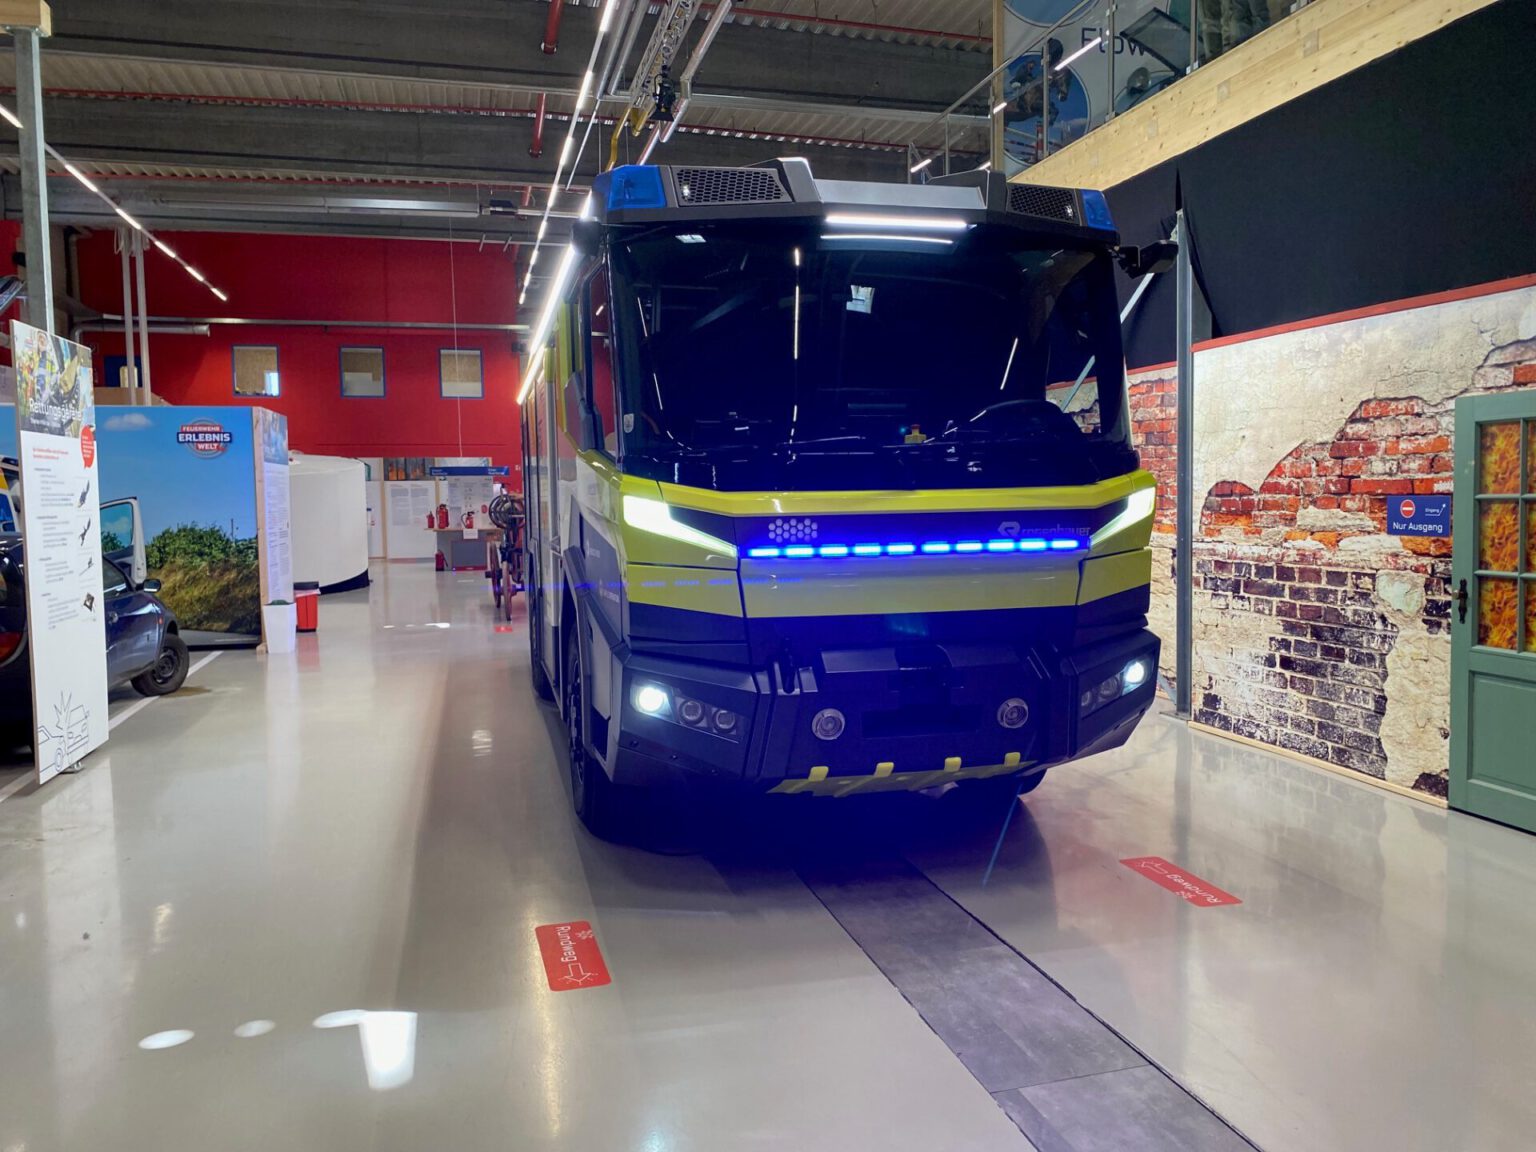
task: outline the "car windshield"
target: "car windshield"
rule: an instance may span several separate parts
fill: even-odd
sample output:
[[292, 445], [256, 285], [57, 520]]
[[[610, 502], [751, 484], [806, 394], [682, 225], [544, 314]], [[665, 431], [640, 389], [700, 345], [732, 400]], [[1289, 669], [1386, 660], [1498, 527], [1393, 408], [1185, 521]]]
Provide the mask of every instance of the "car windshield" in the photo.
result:
[[760, 220], [652, 231], [613, 246], [611, 255], [626, 458], [823, 452], [921, 455], [913, 449], [968, 445], [972, 475], [996, 474], [977, 445], [1007, 445], [1014, 456], [1079, 464], [1105, 446], [1122, 472], [1126, 443], [1118, 320], [1109, 255], [1102, 249], [1056, 246], [1014, 228], [980, 225], [958, 232], [858, 232]]

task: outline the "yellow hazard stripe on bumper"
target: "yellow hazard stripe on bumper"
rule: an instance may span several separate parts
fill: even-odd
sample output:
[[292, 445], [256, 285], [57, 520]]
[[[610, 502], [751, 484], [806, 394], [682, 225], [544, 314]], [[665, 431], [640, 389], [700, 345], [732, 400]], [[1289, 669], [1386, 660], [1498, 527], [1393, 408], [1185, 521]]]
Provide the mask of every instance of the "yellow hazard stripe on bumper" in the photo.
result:
[[850, 775], [830, 776], [828, 766], [817, 766], [810, 769], [807, 777], [782, 780], [769, 791], [774, 794], [807, 794], [837, 797], [860, 793], [891, 791], [914, 791], [955, 781], [980, 779], [1013, 773], [1026, 766], [1018, 753], [1007, 753], [1002, 764], [963, 767], [958, 758], [946, 758], [945, 767], [939, 769], [896, 772], [893, 762], [880, 762], [870, 775]]

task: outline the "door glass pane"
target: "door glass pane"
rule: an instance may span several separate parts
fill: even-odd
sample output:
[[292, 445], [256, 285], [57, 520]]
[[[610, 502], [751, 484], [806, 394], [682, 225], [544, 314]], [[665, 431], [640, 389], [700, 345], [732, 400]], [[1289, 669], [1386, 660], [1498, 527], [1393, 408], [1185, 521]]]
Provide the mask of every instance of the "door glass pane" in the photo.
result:
[[1479, 493], [1518, 493], [1520, 489], [1520, 423], [1511, 421], [1485, 424], [1479, 428], [1479, 470], [1480, 478]]
[[1526, 533], [1527, 545], [1525, 561], [1525, 571], [1529, 573], [1536, 572], [1536, 502], [1527, 502], [1526, 507], [1527, 528]]
[[1528, 580], [1524, 582], [1525, 616], [1524, 650], [1528, 652], [1536, 652], [1536, 582]]
[[1478, 565], [1480, 569], [1513, 572], [1518, 571], [1519, 549], [1519, 528], [1517, 504], [1512, 501], [1490, 501], [1479, 504]]
[[1478, 614], [1478, 643], [1484, 646], [1512, 650], [1516, 648], [1517, 602], [1517, 582], [1513, 579], [1480, 577], [1479, 581]]
[[1526, 422], [1527, 463], [1525, 491], [1536, 495], [1536, 420]]

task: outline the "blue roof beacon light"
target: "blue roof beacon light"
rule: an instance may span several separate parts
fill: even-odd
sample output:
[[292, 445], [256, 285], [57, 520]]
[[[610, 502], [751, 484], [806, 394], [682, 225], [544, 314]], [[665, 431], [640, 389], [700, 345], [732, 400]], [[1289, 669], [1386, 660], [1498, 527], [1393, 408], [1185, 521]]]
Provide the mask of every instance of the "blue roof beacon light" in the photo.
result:
[[606, 207], [610, 212], [628, 209], [653, 209], [666, 207], [667, 203], [660, 169], [651, 165], [628, 165], [615, 168], [597, 178], [595, 184], [601, 192], [602, 183], [606, 181]]
[[1104, 194], [1099, 190], [1085, 189], [1081, 191], [1084, 222], [1090, 227], [1106, 231], [1115, 231], [1116, 228]]

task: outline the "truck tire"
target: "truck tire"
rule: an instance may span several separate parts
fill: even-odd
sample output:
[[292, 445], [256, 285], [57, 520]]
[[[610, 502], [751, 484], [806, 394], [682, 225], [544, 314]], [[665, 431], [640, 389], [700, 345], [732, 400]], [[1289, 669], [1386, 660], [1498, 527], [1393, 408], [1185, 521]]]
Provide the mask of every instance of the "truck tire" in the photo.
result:
[[564, 715], [567, 727], [570, 780], [574, 810], [588, 830], [601, 839], [612, 839], [617, 831], [615, 787], [602, 766], [593, 759], [586, 750], [583, 728], [587, 705], [585, 680], [580, 653], [579, 622], [573, 619], [564, 639], [565, 653], [563, 691]]
[[529, 640], [529, 649], [532, 687], [537, 697], [544, 702], [552, 702], [556, 699], [554, 687], [545, 669], [542, 657], [542, 631], [541, 612], [539, 608], [540, 600], [534, 589], [530, 588], [528, 601], [529, 607], [526, 618]]

